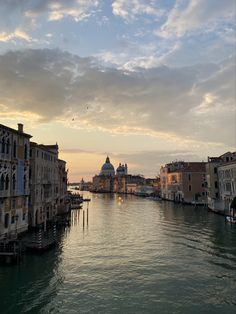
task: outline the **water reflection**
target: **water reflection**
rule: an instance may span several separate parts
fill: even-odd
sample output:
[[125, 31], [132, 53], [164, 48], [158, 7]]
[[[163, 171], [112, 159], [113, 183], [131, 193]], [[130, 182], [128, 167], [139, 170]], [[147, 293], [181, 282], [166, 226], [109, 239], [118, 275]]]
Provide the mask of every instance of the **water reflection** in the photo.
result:
[[[87, 216], [87, 205], [83, 204], [83, 209], [71, 211], [71, 227], [63, 233], [60, 247], [41, 256], [27, 256], [21, 266], [10, 268], [0, 268], [0, 293], [4, 297], [3, 308], [6, 313], [132, 313], [235, 313], [236, 271], [236, 226], [225, 225], [223, 217], [212, 214], [202, 207], [196, 208], [165, 202], [157, 202], [132, 196], [102, 194], [84, 195], [91, 198]], [[17, 302], [12, 302], [13, 297]]]

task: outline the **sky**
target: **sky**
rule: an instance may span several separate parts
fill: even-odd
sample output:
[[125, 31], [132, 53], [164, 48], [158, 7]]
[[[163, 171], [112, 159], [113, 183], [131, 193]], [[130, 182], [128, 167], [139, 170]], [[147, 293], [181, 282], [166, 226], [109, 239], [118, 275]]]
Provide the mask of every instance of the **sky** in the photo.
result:
[[82, 177], [89, 181], [93, 175], [98, 174], [108, 154], [115, 169], [120, 162], [128, 164], [129, 173], [154, 177], [158, 174], [161, 165], [175, 160], [196, 161], [207, 160], [207, 156], [218, 156], [228, 151], [235, 151], [236, 147], [236, 7], [236, 0], [50, 0], [0, 0], [0, 123], [17, 129], [17, 123], [24, 123], [24, 131], [34, 136], [31, 140], [45, 144], [59, 143], [60, 158], [67, 160], [70, 182], [80, 181]]

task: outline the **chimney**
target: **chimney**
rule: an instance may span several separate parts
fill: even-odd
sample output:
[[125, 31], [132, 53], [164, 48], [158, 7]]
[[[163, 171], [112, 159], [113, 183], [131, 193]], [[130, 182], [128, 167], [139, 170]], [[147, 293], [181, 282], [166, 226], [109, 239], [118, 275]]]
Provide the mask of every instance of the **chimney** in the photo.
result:
[[23, 124], [19, 123], [18, 124], [18, 131], [19, 133], [23, 133]]

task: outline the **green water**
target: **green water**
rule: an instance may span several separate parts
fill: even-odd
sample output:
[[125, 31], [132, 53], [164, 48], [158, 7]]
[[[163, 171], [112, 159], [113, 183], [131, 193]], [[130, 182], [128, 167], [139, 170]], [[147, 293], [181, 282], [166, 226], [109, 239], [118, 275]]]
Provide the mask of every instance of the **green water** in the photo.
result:
[[20, 265], [8, 267], [0, 266], [0, 313], [133, 313], [236, 313], [236, 225], [225, 224], [223, 217], [210, 213], [205, 208], [178, 205], [168, 202], [157, 202], [132, 196], [122, 196], [93, 194], [89, 207], [89, 221], [83, 230], [82, 212], [73, 211], [71, 228], [62, 235], [59, 246], [42, 255], [26, 255]]

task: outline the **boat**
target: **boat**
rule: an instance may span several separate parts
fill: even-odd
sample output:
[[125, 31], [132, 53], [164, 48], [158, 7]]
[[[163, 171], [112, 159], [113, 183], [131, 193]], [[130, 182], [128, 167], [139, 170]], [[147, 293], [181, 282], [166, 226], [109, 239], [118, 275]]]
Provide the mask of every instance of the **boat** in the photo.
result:
[[151, 196], [147, 197], [148, 199], [156, 201], [160, 201], [163, 199], [161, 197], [157, 196]]
[[68, 197], [71, 210], [72, 209], [80, 209], [81, 207], [82, 201], [83, 203], [83, 198], [80, 194], [76, 193], [70, 193], [72, 192], [68, 193]]
[[89, 198], [83, 198], [82, 201], [85, 202], [90, 202], [92, 200]]
[[225, 220], [230, 223], [236, 224], [236, 218], [232, 216], [225, 216]]

